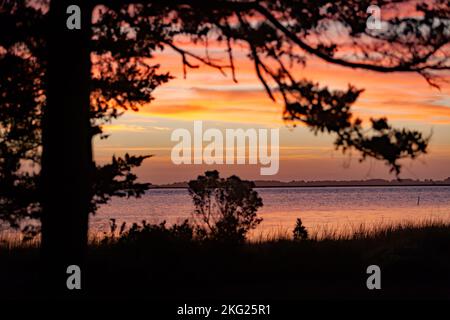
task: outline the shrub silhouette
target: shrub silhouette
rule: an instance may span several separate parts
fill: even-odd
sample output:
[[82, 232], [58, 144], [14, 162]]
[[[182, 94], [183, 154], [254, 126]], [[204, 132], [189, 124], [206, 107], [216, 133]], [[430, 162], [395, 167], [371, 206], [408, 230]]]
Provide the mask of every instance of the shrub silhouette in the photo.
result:
[[206, 171], [204, 176], [198, 176], [198, 178], [189, 182], [189, 192], [192, 197], [195, 208], [193, 216], [196, 223], [196, 237], [206, 239], [227, 243], [241, 243], [245, 241], [248, 231], [255, 228], [263, 219], [257, 217], [257, 210], [264, 205], [262, 200], [254, 189], [255, 185], [252, 181], [245, 181], [234, 175], [225, 179], [219, 177], [219, 172], [215, 170], [213, 171]]
[[294, 240], [298, 241], [301, 240], [306, 240], [308, 237], [308, 233], [305, 227], [305, 226], [302, 225], [302, 222], [300, 218], [297, 218], [296, 223], [296, 225], [293, 231]]
[[187, 219], [180, 224], [174, 224], [167, 228], [165, 220], [158, 224], [150, 224], [143, 220], [141, 224], [137, 223], [133, 223], [129, 229], [126, 229], [126, 222], [122, 223], [117, 236], [117, 226], [115, 219], [111, 219], [110, 228], [110, 233], [105, 235], [101, 242], [105, 244], [117, 242], [118, 243], [130, 243], [147, 245], [153, 243], [165, 243], [182, 242], [186, 243], [193, 240], [194, 233], [194, 229]]

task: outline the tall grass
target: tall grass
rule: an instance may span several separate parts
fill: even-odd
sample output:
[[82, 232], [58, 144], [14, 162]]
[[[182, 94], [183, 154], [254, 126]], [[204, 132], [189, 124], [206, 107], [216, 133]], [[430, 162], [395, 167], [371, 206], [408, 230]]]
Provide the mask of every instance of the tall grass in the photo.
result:
[[12, 233], [10, 232], [2, 232], [4, 233], [0, 233], [0, 249], [8, 250], [12, 250], [20, 248], [20, 249], [37, 248], [40, 246], [40, 237], [38, 236], [31, 240], [29, 240], [25, 241], [24, 238], [21, 233], [17, 232]]
[[325, 225], [310, 231], [310, 239], [317, 241], [334, 240], [334, 241], [376, 239], [389, 237], [394, 234], [400, 234], [417, 232], [431, 230], [446, 229], [450, 229], [450, 221], [448, 221], [436, 218], [429, 218], [416, 221], [411, 221], [409, 220], [393, 222], [374, 223], [366, 224], [365, 223], [355, 224], [350, 223], [339, 226], [333, 226]]
[[[370, 223], [356, 223], [334, 224], [325, 224], [309, 228], [306, 225], [309, 235], [309, 240], [314, 241], [341, 241], [360, 240], [386, 238], [394, 234], [399, 234], [437, 230], [439, 229], [446, 230], [450, 229], [450, 221], [437, 218], [425, 218], [425, 219], [414, 221], [408, 220], [392, 222]], [[268, 231], [257, 231], [251, 234], [249, 240], [250, 243], [261, 243], [270, 242], [289, 241], [293, 240], [293, 230], [286, 227], [279, 226]]]
[[[394, 222], [372, 223], [361, 223], [357, 224], [351, 223], [330, 225], [326, 224], [314, 227], [307, 228], [309, 235], [308, 240], [317, 242], [334, 241], [347, 241], [370, 240], [385, 239], [396, 236], [409, 235], [416, 233], [421, 233], [450, 232], [450, 221], [437, 218], [427, 218], [416, 221], [407, 220]], [[247, 243], [252, 244], [259, 244], [279, 242], [293, 242], [293, 230], [280, 225], [267, 231], [255, 230], [249, 235]], [[34, 248], [40, 247], [40, 238], [39, 236], [29, 241], [25, 241], [20, 233], [10, 233], [4, 232], [0, 234], [0, 249], [7, 250]], [[89, 244], [92, 246], [97, 246], [101, 244], [108, 233], [97, 233], [89, 235]]]

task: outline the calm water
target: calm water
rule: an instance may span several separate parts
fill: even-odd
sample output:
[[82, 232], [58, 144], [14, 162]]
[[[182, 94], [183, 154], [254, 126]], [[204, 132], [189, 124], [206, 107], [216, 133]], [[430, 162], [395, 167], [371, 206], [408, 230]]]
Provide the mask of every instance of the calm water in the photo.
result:
[[[266, 234], [284, 232], [292, 230], [297, 217], [301, 218], [305, 226], [311, 230], [320, 230], [324, 228], [351, 228], [362, 224], [369, 225], [394, 222], [417, 221], [427, 219], [441, 219], [450, 220], [450, 187], [438, 186], [431, 187], [354, 187], [286, 188], [265, 188], [257, 189], [264, 202], [264, 207], [257, 212], [264, 220], [255, 232], [257, 234]], [[155, 223], [165, 220], [169, 223], [179, 222], [190, 217], [193, 210], [191, 199], [186, 189], [155, 189], [148, 191], [141, 199], [114, 199], [110, 204], [102, 206], [96, 215], [91, 218], [91, 227], [93, 232], [100, 232], [108, 230], [109, 218], [116, 218], [118, 223], [126, 222], [130, 223], [144, 220]], [[416, 204], [420, 196], [420, 205]]]

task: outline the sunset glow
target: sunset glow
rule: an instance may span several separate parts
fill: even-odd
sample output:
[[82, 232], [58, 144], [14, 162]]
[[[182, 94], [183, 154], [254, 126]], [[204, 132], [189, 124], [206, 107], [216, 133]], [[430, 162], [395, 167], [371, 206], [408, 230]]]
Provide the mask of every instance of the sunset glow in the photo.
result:
[[[169, 71], [175, 78], [155, 91], [156, 100], [142, 107], [139, 113], [129, 111], [121, 118], [105, 128], [105, 133], [113, 133], [108, 140], [95, 140], [95, 154], [98, 161], [106, 161], [113, 154], [120, 155], [126, 152], [133, 154], [155, 154], [138, 170], [141, 179], [155, 183], [168, 183], [192, 178], [203, 170], [215, 167], [202, 165], [188, 166], [174, 166], [169, 159], [170, 150], [174, 143], [170, 141], [170, 133], [178, 127], [192, 130], [193, 120], [203, 120], [207, 126], [223, 130], [227, 128], [280, 128], [280, 173], [272, 178], [280, 180], [299, 180], [395, 178], [381, 161], [370, 160], [360, 163], [358, 153], [344, 155], [333, 147], [334, 136], [324, 135], [316, 136], [301, 124], [294, 129], [282, 119], [283, 105], [280, 98], [276, 103], [270, 100], [255, 74], [253, 63], [245, 55], [243, 50], [237, 49], [235, 56], [238, 82], [234, 83], [229, 73], [225, 76], [218, 71], [207, 66], [187, 70], [186, 80], [183, 75], [181, 59], [177, 53], [168, 49], [151, 59], [152, 64], [161, 64], [161, 71]], [[415, 129], [432, 136], [428, 154], [415, 161], [407, 161], [402, 178], [425, 179], [442, 179], [450, 176], [450, 89], [447, 83], [442, 84], [440, 90], [432, 87], [419, 75], [410, 73], [379, 73], [363, 70], [356, 70], [333, 65], [311, 57], [305, 67], [295, 67], [295, 77], [306, 78], [332, 89], [346, 89], [350, 84], [365, 90], [353, 106], [353, 114], [367, 123], [370, 118], [386, 117], [397, 127]], [[251, 164], [219, 168], [226, 174], [238, 174], [249, 179], [264, 179]], [[211, 49], [217, 59], [225, 59], [221, 48]], [[199, 48], [190, 47], [195, 52], [201, 53]]]

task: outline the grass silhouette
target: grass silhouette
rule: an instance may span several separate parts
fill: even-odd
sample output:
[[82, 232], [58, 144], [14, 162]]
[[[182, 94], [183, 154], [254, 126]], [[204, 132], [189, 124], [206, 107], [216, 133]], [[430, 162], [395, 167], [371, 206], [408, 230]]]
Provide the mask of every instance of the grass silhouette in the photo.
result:
[[[314, 233], [306, 240], [294, 241], [291, 233], [282, 233], [264, 238], [255, 238], [240, 245], [229, 245], [212, 241], [201, 241], [171, 235], [159, 229], [158, 233], [124, 240], [123, 234], [119, 236], [96, 237], [91, 239], [86, 265], [84, 294], [91, 298], [113, 298], [210, 299], [367, 299], [448, 298], [450, 283], [450, 223], [436, 220], [425, 220], [421, 222], [374, 226], [353, 226], [353, 232], [344, 233], [340, 230], [329, 229]], [[7, 298], [40, 296], [45, 285], [40, 282], [39, 273], [39, 242], [24, 244], [17, 239], [12, 242], [3, 240], [0, 249], [0, 282], [2, 286], [1, 295]], [[366, 287], [366, 268], [373, 264], [379, 265], [382, 272], [382, 290], [369, 291]]]

